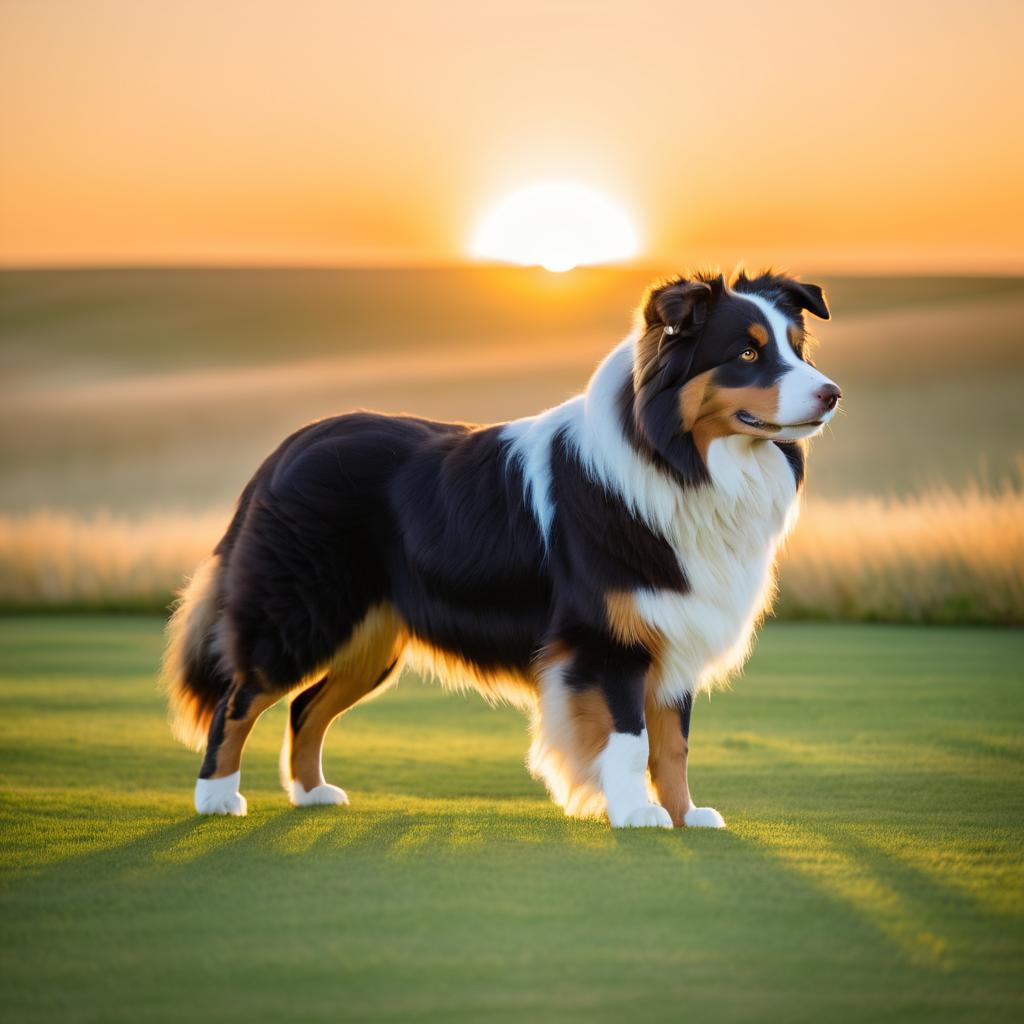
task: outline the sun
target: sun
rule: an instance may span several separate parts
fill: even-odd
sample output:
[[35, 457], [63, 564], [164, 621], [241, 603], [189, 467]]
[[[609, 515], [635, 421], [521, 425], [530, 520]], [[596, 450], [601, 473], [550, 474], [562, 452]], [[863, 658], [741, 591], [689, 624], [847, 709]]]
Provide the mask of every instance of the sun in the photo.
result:
[[627, 213], [611, 199], [584, 185], [571, 181], [543, 181], [520, 189], [501, 200], [486, 214], [477, 227], [470, 244], [471, 255], [479, 259], [494, 260], [528, 266], [541, 266], [552, 272], [564, 272], [581, 265], [615, 262], [633, 257], [638, 251], [637, 234]]

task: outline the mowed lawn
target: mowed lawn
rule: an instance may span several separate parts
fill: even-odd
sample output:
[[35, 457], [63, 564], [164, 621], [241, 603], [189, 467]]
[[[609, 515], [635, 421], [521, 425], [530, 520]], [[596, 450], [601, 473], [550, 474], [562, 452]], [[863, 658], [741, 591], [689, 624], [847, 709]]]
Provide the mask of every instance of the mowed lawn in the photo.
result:
[[327, 775], [350, 793], [351, 808], [289, 809], [276, 780], [276, 750], [284, 723], [280, 707], [260, 722], [247, 754], [242, 784], [252, 809], [247, 819], [199, 819], [191, 811], [191, 790], [198, 757], [172, 743], [154, 681], [162, 624], [155, 618], [0, 619], [0, 763], [3, 807], [0, 900], [0, 1017], [12, 1021], [413, 1021], [838, 1021], [1019, 1019], [1024, 1007], [1023, 633], [868, 626], [768, 625], [745, 677], [695, 710], [690, 773], [696, 798], [723, 811], [729, 831], [610, 831], [604, 824], [564, 820], [521, 766], [528, 739], [521, 715], [407, 680], [335, 726], [328, 741]]

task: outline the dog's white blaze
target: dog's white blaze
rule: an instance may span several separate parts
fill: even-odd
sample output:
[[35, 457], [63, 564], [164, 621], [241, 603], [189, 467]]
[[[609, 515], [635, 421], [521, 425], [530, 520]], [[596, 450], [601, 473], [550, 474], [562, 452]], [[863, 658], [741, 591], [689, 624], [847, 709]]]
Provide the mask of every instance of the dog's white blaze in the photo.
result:
[[[752, 303], [763, 313], [768, 322], [781, 357], [789, 368], [779, 382], [779, 399], [775, 422], [781, 425], [805, 423], [810, 420], [821, 420], [824, 424], [833, 418], [834, 409], [822, 414], [816, 396], [821, 387], [834, 383], [826, 376], [799, 358], [791, 345], [788, 332], [790, 321], [768, 300], [762, 296], [743, 292], [731, 292], [734, 296]], [[784, 430], [777, 436], [782, 440], [807, 436], [807, 430], [788, 431]]]

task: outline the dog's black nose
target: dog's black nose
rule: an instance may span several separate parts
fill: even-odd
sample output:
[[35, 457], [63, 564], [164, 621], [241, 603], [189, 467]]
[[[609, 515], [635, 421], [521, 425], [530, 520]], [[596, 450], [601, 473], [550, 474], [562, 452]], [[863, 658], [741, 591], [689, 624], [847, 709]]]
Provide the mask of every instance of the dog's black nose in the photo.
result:
[[840, 388], [832, 382], [821, 387], [816, 396], [821, 403], [824, 411], [830, 411], [835, 408], [842, 396]]

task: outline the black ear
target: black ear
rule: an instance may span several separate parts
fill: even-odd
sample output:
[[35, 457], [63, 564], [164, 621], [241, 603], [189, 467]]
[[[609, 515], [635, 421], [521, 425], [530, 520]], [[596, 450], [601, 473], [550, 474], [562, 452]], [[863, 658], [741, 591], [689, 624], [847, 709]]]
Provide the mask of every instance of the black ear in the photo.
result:
[[784, 284], [784, 289], [800, 309], [807, 310], [820, 319], [830, 320], [830, 312], [822, 288], [817, 285], [788, 280]]
[[724, 278], [720, 277], [710, 281], [681, 279], [653, 289], [645, 302], [644, 313], [647, 328], [664, 327], [669, 335], [678, 333], [685, 324], [699, 327], [706, 320], [710, 303], [724, 288]]

